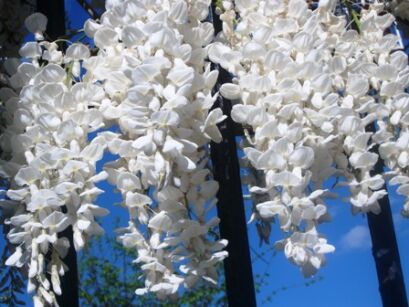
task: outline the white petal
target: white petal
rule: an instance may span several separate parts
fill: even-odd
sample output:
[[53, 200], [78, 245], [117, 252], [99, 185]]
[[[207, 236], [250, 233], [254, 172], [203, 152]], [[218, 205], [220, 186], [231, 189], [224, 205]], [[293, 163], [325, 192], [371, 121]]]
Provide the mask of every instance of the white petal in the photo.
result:
[[38, 118], [38, 123], [45, 128], [51, 130], [56, 130], [60, 124], [61, 122], [60, 118], [55, 115], [56, 114], [48, 113], [43, 113], [45, 114], [41, 114]]
[[104, 151], [104, 147], [99, 144], [93, 143], [87, 146], [81, 151], [80, 156], [83, 159], [87, 161], [95, 162], [101, 160], [103, 156]]
[[38, 40], [42, 40], [43, 38], [41, 34], [45, 31], [47, 26], [48, 19], [47, 18], [44, 14], [40, 13], [34, 13], [27, 17], [25, 21], [25, 25], [29, 32], [36, 34], [40, 34], [36, 39]]
[[31, 167], [27, 167], [19, 170], [14, 179], [16, 183], [20, 186], [27, 185], [29, 185], [33, 183], [37, 180], [41, 178], [41, 173], [37, 170]]
[[359, 97], [364, 95], [368, 92], [369, 88], [369, 84], [367, 79], [362, 76], [354, 74], [350, 74], [348, 78], [346, 89], [347, 93], [355, 97]]
[[236, 104], [238, 105], [234, 105], [231, 112], [231, 116], [234, 121], [238, 123], [246, 124], [247, 122], [249, 112], [252, 108], [253, 107], [244, 105], [240, 104]]
[[95, 32], [94, 39], [95, 45], [100, 48], [102, 48], [112, 46], [118, 43], [118, 36], [116, 32], [110, 28], [106, 27], [101, 27]]
[[187, 84], [192, 84], [194, 77], [194, 72], [193, 68], [185, 66], [176, 66], [170, 70], [167, 77], [170, 81], [176, 85], [176, 86], [181, 87]]
[[134, 207], [142, 207], [146, 205], [150, 205], [152, 204], [152, 200], [149, 196], [142, 194], [138, 193], [134, 193], [128, 192], [126, 195], [126, 202], [125, 200], [126, 206], [127, 206], [131, 208]]
[[58, 232], [60, 232], [67, 228], [70, 224], [70, 222], [68, 218], [64, 213], [56, 211], [52, 213], [43, 220], [42, 223], [45, 227], [52, 229], [54, 229]]
[[178, 113], [177, 113], [173, 111], [166, 110], [162, 110], [152, 114], [151, 118], [152, 122], [156, 123], [161, 126], [176, 126], [179, 124], [180, 120]]
[[301, 184], [301, 178], [300, 178], [291, 172], [287, 171], [282, 171], [284, 172], [277, 173], [272, 176], [271, 177], [271, 182], [276, 186], [281, 186], [285, 187], [292, 186], [297, 186]]
[[172, 221], [170, 217], [163, 211], [161, 211], [161, 212], [155, 215], [149, 222], [148, 227], [154, 229], [161, 231], [169, 231], [172, 226]]
[[282, 156], [271, 150], [264, 152], [258, 159], [256, 165], [257, 169], [266, 170], [272, 170], [276, 169], [280, 170], [284, 168], [286, 164], [286, 161]]
[[22, 57], [33, 58], [37, 58], [41, 56], [42, 55], [42, 51], [40, 45], [34, 42], [29, 42], [25, 44], [20, 48], [19, 53]]
[[136, 27], [134, 26], [125, 26], [122, 30], [121, 34], [122, 40], [127, 47], [132, 47], [137, 45], [141, 42], [144, 37], [144, 36], [143, 32]]
[[229, 83], [224, 83], [220, 88], [220, 92], [223, 97], [231, 100], [238, 99], [241, 97], [241, 93], [240, 86], [235, 84]]
[[302, 167], [300, 168], [306, 169], [310, 167], [313, 164], [314, 160], [314, 150], [309, 147], [302, 146], [297, 148], [290, 154], [289, 159], [289, 163], [297, 167]]
[[90, 37], [94, 37], [94, 36], [96, 32], [102, 25], [98, 23], [91, 19], [89, 19], [85, 22], [84, 27], [84, 31], [86, 35]]
[[51, 267], [51, 281], [53, 289], [53, 290], [57, 295], [61, 295], [62, 291], [61, 291], [59, 274], [58, 273], [57, 266], [56, 264], [52, 264]]
[[361, 153], [363, 152], [355, 152], [350, 156], [349, 160], [352, 166], [356, 168], [370, 169], [371, 168], [375, 165], [378, 159], [378, 155], [374, 153], [367, 152]]
[[5, 265], [10, 266], [15, 266], [19, 263], [21, 258], [23, 254], [22, 253], [22, 249], [19, 247], [17, 247], [14, 253], [6, 260]]
[[185, 1], [180, 1], [175, 5], [173, 5], [169, 13], [169, 18], [170, 18], [176, 22], [178, 24], [182, 24], [187, 22], [188, 18], [188, 9], [187, 5]]
[[90, 57], [90, 53], [89, 49], [85, 45], [78, 43], [74, 43], [68, 47], [66, 53], [66, 57], [67, 57], [74, 60], [80, 60], [85, 59]]

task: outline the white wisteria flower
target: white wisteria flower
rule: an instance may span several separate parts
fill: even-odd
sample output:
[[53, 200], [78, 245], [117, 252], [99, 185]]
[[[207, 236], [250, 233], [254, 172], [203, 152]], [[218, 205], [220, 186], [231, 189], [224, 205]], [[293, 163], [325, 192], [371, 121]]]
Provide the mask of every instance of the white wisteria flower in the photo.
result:
[[[352, 194], [346, 199], [352, 206], [352, 212], [380, 212], [378, 201], [387, 194], [382, 175], [371, 175], [380, 156], [371, 149], [381, 143], [380, 154], [388, 166], [403, 178], [408, 157], [404, 128], [408, 106], [404, 91], [408, 84], [408, 69], [407, 56], [398, 50], [398, 37], [384, 32], [395, 21], [392, 15], [383, 13], [385, 5], [381, 3], [368, 4], [361, 9], [359, 31], [350, 28], [349, 16], [335, 14], [338, 1], [319, 1], [318, 8], [312, 9], [304, 0], [293, 0], [277, 2], [244, 1], [224, 1], [219, 9], [224, 31], [217, 36], [217, 40], [208, 47], [210, 60], [219, 64], [233, 75], [233, 82], [221, 85], [220, 94], [235, 102], [231, 115], [233, 120], [243, 125], [246, 138], [244, 153], [251, 166], [263, 174], [264, 179], [256, 183], [251, 183], [250, 192], [262, 201], [254, 206], [252, 220], [257, 217], [269, 223], [277, 216], [282, 230], [290, 233], [288, 238], [280, 243], [289, 259], [301, 267], [306, 276], [312, 275], [325, 263], [324, 254], [333, 251], [332, 247], [324, 247], [325, 253], [304, 241], [325, 240], [317, 233], [316, 226], [329, 218], [324, 201], [326, 197], [335, 197], [321, 188], [326, 180], [333, 176], [345, 178], [340, 184], [348, 186]], [[379, 128], [372, 133], [370, 128], [376, 121]], [[402, 187], [399, 192], [406, 195], [406, 189]], [[408, 182], [402, 179], [392, 183]], [[395, 140], [395, 135], [402, 136]]]
[[85, 32], [93, 38], [99, 50], [98, 55], [84, 60], [84, 66], [87, 71], [83, 80], [101, 83], [107, 95], [102, 101], [99, 108], [106, 122], [119, 127], [119, 133], [106, 132], [101, 135], [112, 153], [120, 156], [118, 160], [105, 164], [109, 182], [117, 187], [123, 197], [123, 205], [129, 212], [130, 219], [128, 227], [119, 230], [118, 238], [124, 246], [136, 248], [139, 256], [134, 262], [140, 263], [145, 275], [145, 287], [135, 292], [140, 295], [152, 291], [160, 298], [177, 296], [181, 287], [191, 288], [202, 279], [215, 283], [218, 279], [215, 264], [223, 260], [228, 254], [222, 250], [226, 245], [226, 241], [213, 241], [208, 234], [218, 223], [218, 219], [209, 219], [207, 215], [216, 202], [215, 197], [218, 187], [207, 167], [209, 141], [221, 142], [222, 138], [217, 125], [226, 118], [221, 109], [211, 109], [217, 97], [212, 91], [219, 73], [210, 69], [210, 63], [206, 61], [207, 51], [206, 46], [212, 41], [214, 33], [212, 24], [204, 21], [208, 14], [210, 1], [206, 0], [196, 1], [172, 0], [168, 1], [111, 1], [106, 3], [106, 10], [99, 23], [92, 20], [86, 21]]
[[[0, 205], [10, 211], [10, 215], [5, 221], [11, 228], [7, 236], [10, 243], [17, 245], [15, 252], [7, 259], [6, 264], [25, 268], [28, 272], [28, 293], [34, 292], [34, 302], [36, 306], [57, 305], [56, 295], [61, 295], [60, 278], [69, 268], [63, 262], [70, 242], [60, 234], [71, 225], [74, 235], [74, 247], [79, 251], [87, 242], [89, 237], [102, 234], [103, 230], [96, 222], [95, 217], [107, 215], [107, 210], [94, 204], [97, 196], [103, 192], [94, 185], [98, 182], [107, 178], [107, 172], [96, 174], [96, 162], [100, 160], [106, 147], [105, 140], [98, 136], [89, 142], [88, 134], [104, 126], [104, 120], [101, 112], [97, 108], [105, 96], [103, 88], [96, 83], [76, 81], [68, 67], [89, 57], [89, 49], [85, 46], [77, 44], [68, 48], [66, 58], [57, 48], [57, 44], [45, 42], [30, 42], [23, 46], [20, 52], [27, 60], [19, 64], [9, 59], [9, 88], [2, 88], [0, 97], [4, 112], [0, 115], [6, 124], [0, 137], [1, 154], [0, 169], [1, 176], [9, 181], [6, 199], [1, 201]], [[36, 32], [38, 40], [46, 25], [45, 16], [36, 14], [25, 21], [30, 31]]]

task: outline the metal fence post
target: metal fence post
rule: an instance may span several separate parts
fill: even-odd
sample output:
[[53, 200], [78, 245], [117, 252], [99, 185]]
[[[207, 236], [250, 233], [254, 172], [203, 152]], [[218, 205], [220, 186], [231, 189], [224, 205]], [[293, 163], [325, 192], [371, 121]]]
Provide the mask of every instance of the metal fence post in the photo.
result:
[[[256, 300], [249, 245], [245, 215], [245, 211], [240, 178], [240, 168], [238, 160], [235, 138], [237, 134], [237, 127], [230, 117], [231, 108], [232, 108], [231, 102], [219, 96], [214, 107], [220, 107], [225, 115], [229, 116], [219, 127], [223, 138], [221, 143], [211, 143], [211, 157], [213, 165], [214, 177], [219, 183], [218, 202], [218, 215], [220, 219], [220, 231], [221, 237], [229, 241], [227, 248], [229, 255], [224, 262], [225, 278], [228, 303], [232, 307], [240, 306], [251, 307], [256, 306]], [[226, 71], [219, 67], [219, 76], [217, 86], [227, 82], [231, 82], [231, 78]], [[221, 22], [219, 18], [215, 13], [215, 1], [213, 1], [212, 8], [214, 29], [216, 33], [221, 30]]]
[[[372, 244], [372, 252], [376, 267], [379, 285], [379, 289], [381, 296], [383, 307], [408, 307], [408, 303], [403, 274], [393, 220], [389, 199], [389, 195], [385, 195], [379, 202], [382, 211], [377, 215], [369, 212], [367, 215]], [[370, 175], [382, 174], [384, 171], [384, 165], [383, 160], [379, 157], [378, 161]], [[366, 129], [371, 132], [376, 132], [375, 125], [373, 124]], [[378, 146], [374, 146], [372, 151], [379, 154]]]
[[[73, 242], [73, 231], [71, 225], [58, 236], [68, 238], [70, 243], [70, 247], [66, 256], [63, 260], [69, 269], [61, 279], [62, 296], [57, 296], [57, 301], [60, 306], [74, 307], [79, 306], [79, 289], [77, 261], [77, 257]], [[65, 23], [65, 11], [64, 0], [37, 0], [37, 11], [42, 13], [47, 16], [48, 20], [46, 33], [50, 39], [54, 40], [66, 34]]]

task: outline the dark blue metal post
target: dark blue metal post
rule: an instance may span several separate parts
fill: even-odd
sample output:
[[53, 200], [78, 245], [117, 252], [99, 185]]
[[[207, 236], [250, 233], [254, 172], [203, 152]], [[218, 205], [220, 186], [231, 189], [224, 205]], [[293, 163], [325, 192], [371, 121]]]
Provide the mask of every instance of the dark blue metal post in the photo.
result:
[[[213, 167], [215, 180], [219, 181], [218, 204], [217, 208], [220, 221], [220, 231], [221, 237], [229, 241], [227, 248], [229, 255], [224, 262], [225, 277], [227, 296], [229, 306], [234, 307], [238, 306], [251, 307], [256, 306], [256, 300], [248, 238], [244, 204], [241, 185], [240, 174], [240, 170], [235, 139], [235, 136], [239, 134], [240, 127], [231, 120], [230, 115], [232, 106], [230, 101], [219, 96], [214, 107], [220, 107], [228, 118], [219, 126], [223, 139], [221, 143], [211, 143], [211, 156]], [[227, 82], [231, 82], [231, 76], [223, 69], [219, 67], [219, 76], [216, 88]], [[213, 22], [216, 34], [222, 29], [222, 24], [218, 15], [215, 14], [215, 1], [213, 1], [212, 8]]]

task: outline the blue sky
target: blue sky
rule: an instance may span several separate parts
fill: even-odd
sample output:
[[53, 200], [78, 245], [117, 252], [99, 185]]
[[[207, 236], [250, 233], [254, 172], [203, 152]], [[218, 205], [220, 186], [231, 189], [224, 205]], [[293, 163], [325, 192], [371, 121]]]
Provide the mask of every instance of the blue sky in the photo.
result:
[[[251, 249], [256, 251], [257, 255], [252, 252], [254, 274], [262, 275], [267, 273], [261, 286], [261, 290], [257, 296], [258, 306], [268, 306], [339, 307], [377, 307], [381, 304], [374, 261], [371, 252], [371, 246], [366, 217], [362, 215], [352, 216], [350, 209], [350, 205], [339, 200], [328, 201], [328, 207], [334, 220], [330, 223], [321, 225], [319, 229], [327, 237], [329, 242], [336, 246], [336, 252], [327, 256], [327, 264], [317, 275], [316, 282], [308, 286], [304, 284], [312, 280], [304, 279], [299, 269], [288, 261], [282, 252], [273, 253], [271, 245], [259, 247], [259, 240], [254, 223], [248, 226]], [[404, 273], [407, 293], [409, 293], [409, 220], [402, 218], [399, 213], [402, 207], [403, 198], [394, 193], [393, 188], [390, 197], [396, 231]], [[111, 186], [105, 182], [99, 186], [107, 191], [99, 198], [99, 203], [111, 211], [111, 215], [103, 219], [103, 226], [107, 232], [113, 234], [113, 224], [118, 216], [123, 226], [127, 224], [127, 211], [113, 204], [121, 201], [120, 195], [114, 192]], [[81, 28], [87, 16], [84, 10], [73, 0], [66, 0], [66, 9], [70, 18], [72, 28], [77, 29]], [[271, 242], [281, 239], [283, 235], [277, 225], [273, 225]], [[248, 201], [246, 204], [248, 220], [251, 213], [251, 205]], [[409, 40], [405, 39], [404, 44], [408, 46]], [[345, 191], [340, 190], [340, 195], [345, 195]], [[32, 302], [27, 298], [28, 307]], [[266, 300], [271, 295], [271, 302]], [[110, 156], [104, 159], [114, 158]], [[405, 32], [409, 33], [406, 27]]]

